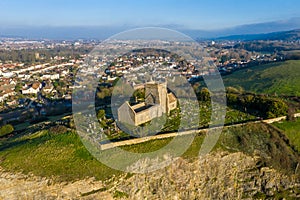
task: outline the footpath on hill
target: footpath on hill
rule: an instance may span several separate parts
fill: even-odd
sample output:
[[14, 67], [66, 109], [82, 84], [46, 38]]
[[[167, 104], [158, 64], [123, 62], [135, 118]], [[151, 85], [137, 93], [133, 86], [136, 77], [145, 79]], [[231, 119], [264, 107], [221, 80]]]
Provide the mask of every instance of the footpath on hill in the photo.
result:
[[[133, 145], [149, 141], [153, 140], [170, 138], [178, 136], [181, 136], [191, 134], [195, 134], [195, 131], [196, 130], [188, 130], [190, 131], [176, 132], [158, 135], [151, 136], [139, 138], [132, 139], [116, 142], [111, 142], [106, 144], [102, 144], [101, 146], [101, 150], [105, 150], [117, 147], [125, 146], [129, 145]], [[281, 117], [263, 120], [252, 121], [251, 123], [257, 123], [261, 122], [269, 124], [271, 124], [279, 121], [286, 120], [287, 116], [283, 116]], [[222, 127], [213, 127], [215, 128], [210, 128], [200, 129], [196, 131], [196, 133], [206, 133], [210, 130], [213, 129], [224, 128]], [[246, 122], [244, 123], [243, 123], [231, 125], [223, 126], [227, 128], [238, 126], [241, 126], [246, 124], [250, 122]], [[295, 115], [294, 113], [294, 117], [300, 117], [300, 113], [296, 113]]]

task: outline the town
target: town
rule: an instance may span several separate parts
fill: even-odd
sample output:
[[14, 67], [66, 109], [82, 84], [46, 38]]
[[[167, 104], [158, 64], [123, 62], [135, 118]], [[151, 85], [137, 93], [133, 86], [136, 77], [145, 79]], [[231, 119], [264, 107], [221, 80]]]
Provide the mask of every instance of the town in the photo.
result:
[[249, 1], [228, 0], [224, 1], [144, 1], [138, 0], [114, 1], [12, 0], [2, 0], [0, 6], [0, 200], [35, 199], [122, 200], [195, 199], [204, 200], [259, 199], [263, 200], [276, 199], [281, 200], [300, 199], [300, 0]]
[[[85, 41], [81, 40], [75, 41], [34, 41], [18, 39], [2, 38], [0, 44], [0, 56], [1, 60], [0, 65], [0, 120], [1, 124], [10, 124], [17, 125], [26, 122], [32, 124], [47, 120], [51, 116], [61, 115], [66, 116], [70, 114], [72, 105], [72, 93], [73, 89], [80, 86], [73, 83], [78, 69], [84, 70], [85, 61], [89, 52], [101, 41]], [[189, 62], [177, 55], [167, 52], [162, 52], [150, 50], [145, 55], [145, 52], [133, 52], [111, 60], [107, 59], [103, 60], [99, 60], [95, 59], [98, 66], [105, 67], [105, 70], [94, 76], [99, 82], [96, 105], [104, 107], [107, 107], [107, 97], [111, 95], [114, 83], [121, 77], [134, 80], [131, 73], [150, 66], [155, 66], [158, 74], [163, 74], [170, 69], [184, 76], [192, 84], [198, 81], [203, 76], [217, 72], [207, 68], [196, 68], [197, 63]], [[235, 46], [238, 42], [226, 41], [219, 42], [211, 41], [202, 41], [200, 43], [208, 53], [206, 59], [213, 61], [221, 75], [226, 75], [240, 69], [267, 63], [281, 61], [285, 60], [284, 55], [278, 53], [270, 54], [264, 54], [257, 52], [237, 49]], [[141, 81], [133, 81], [130, 84], [137, 90], [142, 83]], [[140, 76], [145, 79], [146, 69]], [[110, 118], [112, 117], [108, 111], [105, 115]], [[16, 56], [13, 52], [19, 52]], [[118, 46], [114, 46], [111, 48], [118, 48]]]

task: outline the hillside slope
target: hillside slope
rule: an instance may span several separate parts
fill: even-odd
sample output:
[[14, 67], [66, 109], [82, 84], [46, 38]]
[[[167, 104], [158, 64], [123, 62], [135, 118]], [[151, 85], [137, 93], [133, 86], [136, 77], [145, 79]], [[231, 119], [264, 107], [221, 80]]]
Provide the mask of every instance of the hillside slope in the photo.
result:
[[[36, 197], [46, 198], [91, 199], [145, 199], [172, 199], [176, 198], [181, 199], [216, 199], [269, 198], [273, 199], [280, 198], [300, 198], [299, 171], [296, 166], [299, 162], [299, 155], [282, 132], [277, 130], [266, 124], [260, 123], [250, 123], [246, 125], [225, 128], [213, 152], [198, 160], [199, 149], [203, 141], [204, 135], [198, 135], [187, 152], [170, 166], [152, 173], [139, 175], [126, 174], [109, 168], [98, 162], [87, 152], [75, 133], [70, 132], [63, 134], [50, 134], [46, 130], [30, 135], [21, 136], [1, 140], [0, 163], [0, 185], [5, 185], [0, 190], [0, 198], [19, 199], [25, 197], [29, 199]], [[134, 152], [152, 151], [168, 143], [170, 140], [156, 140], [140, 144], [126, 147], [125, 149]]]
[[299, 40], [300, 38], [300, 30], [298, 29], [294, 30], [288, 31], [275, 32], [262, 34], [251, 34], [237, 35], [233, 35], [222, 37], [217, 38], [217, 40], [242, 40], [246, 41], [259, 40], [279, 40], [290, 41]]
[[291, 61], [262, 65], [258, 66], [240, 70], [233, 73], [222, 78], [226, 87], [241, 87], [248, 91], [259, 93], [272, 94], [285, 95], [296, 96], [300, 96], [300, 61], [290, 60]]
[[1, 191], [0, 198], [18, 199], [22, 199], [26, 196], [27, 200], [35, 198], [42, 199], [97, 199], [101, 200], [120, 199], [136, 200], [143, 199], [209, 199], [263, 199], [267, 198], [272, 199], [293, 199], [300, 198], [299, 183], [294, 178], [283, 174], [279, 171], [268, 167], [261, 167], [261, 158], [258, 156], [252, 157], [242, 153], [215, 152], [204, 157], [200, 161], [188, 162], [182, 158], [174, 162], [171, 166], [149, 174], [138, 174], [127, 178], [122, 176], [112, 180], [112, 185], [91, 179], [86, 179], [78, 181], [65, 183], [57, 183], [45, 178], [15, 174], [0, 171], [0, 184], [5, 186]]

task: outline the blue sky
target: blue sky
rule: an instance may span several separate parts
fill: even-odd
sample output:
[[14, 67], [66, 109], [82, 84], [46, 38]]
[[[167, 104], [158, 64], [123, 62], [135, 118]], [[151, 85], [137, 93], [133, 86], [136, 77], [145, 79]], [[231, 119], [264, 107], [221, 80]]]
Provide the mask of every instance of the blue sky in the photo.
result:
[[85, 0], [0, 0], [0, 26], [4, 27], [9, 26], [75, 26], [80, 26], [84, 25], [91, 26], [153, 26], [168, 25], [181, 26], [185, 28], [209, 30], [212, 29], [219, 29], [238, 25], [256, 23], [271, 21], [283, 20], [295, 17], [300, 17], [300, 0], [208, 0], [204, 1], [198, 0], [185, 0], [180, 1], [174, 0], [119, 0], [113, 1]]

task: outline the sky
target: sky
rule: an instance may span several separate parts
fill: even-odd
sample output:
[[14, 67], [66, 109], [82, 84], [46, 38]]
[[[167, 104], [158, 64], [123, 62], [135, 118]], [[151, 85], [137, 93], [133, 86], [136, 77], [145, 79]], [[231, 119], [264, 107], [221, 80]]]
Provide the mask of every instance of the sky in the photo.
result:
[[211, 30], [231, 27], [239, 25], [265, 22], [272, 21], [284, 20], [296, 17], [300, 17], [300, 0], [294, 0], [204, 0], [184, 0], [180, 1], [176, 0], [109, 0], [104, 1], [98, 0], [0, 0], [0, 26], [4, 27], [25, 26], [110, 26], [161, 26], [163, 25], [193, 29]]

